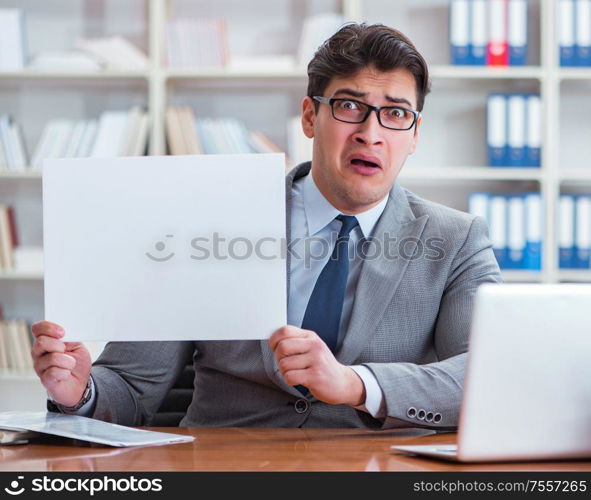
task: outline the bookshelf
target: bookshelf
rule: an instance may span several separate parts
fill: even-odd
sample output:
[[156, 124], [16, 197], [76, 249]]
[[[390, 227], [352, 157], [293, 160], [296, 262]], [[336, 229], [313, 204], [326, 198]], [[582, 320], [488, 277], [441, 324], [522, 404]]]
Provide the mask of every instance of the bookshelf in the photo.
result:
[[[422, 134], [417, 153], [409, 158], [399, 180], [406, 187], [425, 197], [466, 211], [468, 193], [479, 190], [504, 193], [538, 190], [543, 198], [545, 221], [542, 272], [504, 271], [506, 281], [533, 282], [591, 282], [591, 271], [559, 270], [557, 263], [557, 198], [562, 191], [591, 192], [591, 171], [587, 158], [591, 157], [590, 123], [591, 103], [587, 97], [591, 86], [591, 68], [563, 68], [559, 67], [555, 19], [556, 0], [529, 0], [528, 35], [528, 66], [503, 68], [450, 66], [447, 24], [448, 0], [399, 0], [395, 5], [389, 0], [259, 0], [247, 3], [236, 0], [131, 0], [125, 3], [112, 0], [61, 0], [49, 3], [32, 0], [0, 0], [0, 7], [17, 7], [25, 10], [31, 54], [46, 46], [59, 51], [71, 48], [74, 38], [121, 34], [149, 55], [149, 65], [145, 70], [73, 71], [24, 71], [0, 72], [0, 109], [15, 116], [23, 128], [29, 152], [38, 141], [45, 122], [54, 117], [77, 119], [96, 117], [103, 109], [127, 109], [133, 105], [147, 106], [150, 126], [148, 152], [152, 155], [166, 154], [165, 111], [168, 105], [190, 105], [203, 117], [230, 117], [232, 111], [250, 127], [259, 129], [284, 148], [287, 144], [287, 131], [280, 125], [298, 114], [307, 83], [305, 68], [297, 67], [287, 70], [270, 66], [263, 69], [189, 68], [169, 68], [166, 63], [165, 36], [167, 20], [177, 16], [227, 17], [230, 51], [243, 56], [295, 54], [304, 17], [321, 12], [339, 12], [348, 20], [386, 23], [401, 30], [412, 39], [429, 62], [433, 89], [426, 101]], [[543, 111], [542, 168], [492, 168], [486, 166], [485, 131], [486, 97], [490, 92], [539, 92]], [[0, 202], [15, 204], [19, 234], [24, 244], [42, 245], [41, 175], [40, 171], [0, 171]], [[43, 317], [43, 276], [39, 273], [0, 272], [0, 301], [7, 317], [21, 317], [32, 323]], [[14, 394], [16, 407], [29, 408], [30, 397], [8, 388], [16, 380], [39, 391], [35, 376], [0, 374], [0, 394]], [[265, 25], [257, 22], [264, 11]]]

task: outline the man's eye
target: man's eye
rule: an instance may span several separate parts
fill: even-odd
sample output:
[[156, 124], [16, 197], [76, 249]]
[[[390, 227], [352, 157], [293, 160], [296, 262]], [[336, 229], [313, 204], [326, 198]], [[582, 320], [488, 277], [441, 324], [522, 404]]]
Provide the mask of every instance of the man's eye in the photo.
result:
[[399, 108], [390, 108], [388, 111], [388, 116], [392, 118], [403, 118], [406, 114], [404, 110]]
[[339, 106], [341, 109], [348, 110], [358, 110], [359, 108], [358, 104], [356, 102], [352, 101], [340, 101]]

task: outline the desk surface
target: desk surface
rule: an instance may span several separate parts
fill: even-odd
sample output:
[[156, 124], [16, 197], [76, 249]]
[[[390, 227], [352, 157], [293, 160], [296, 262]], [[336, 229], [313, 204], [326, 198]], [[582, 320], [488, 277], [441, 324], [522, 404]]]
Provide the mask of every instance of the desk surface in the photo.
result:
[[376, 431], [348, 429], [269, 429], [235, 428], [155, 428], [151, 430], [193, 435], [197, 438], [194, 442], [153, 447], [115, 449], [109, 448], [76, 447], [64, 445], [35, 444], [0, 447], [0, 471], [268, 471], [463, 471], [467, 470], [490, 471], [506, 470], [517, 471], [591, 471], [591, 461], [569, 461], [464, 465], [406, 456], [389, 448], [393, 445], [426, 444], [448, 444], [456, 442], [456, 434], [442, 434], [417, 437], [406, 431]]

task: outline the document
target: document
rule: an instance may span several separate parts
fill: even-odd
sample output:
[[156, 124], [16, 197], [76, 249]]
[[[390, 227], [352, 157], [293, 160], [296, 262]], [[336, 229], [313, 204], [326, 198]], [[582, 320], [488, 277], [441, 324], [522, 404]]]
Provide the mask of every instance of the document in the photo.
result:
[[8, 412], [0, 412], [0, 429], [18, 429], [91, 442], [117, 447], [152, 445], [159, 445], [193, 441], [195, 437], [189, 436], [143, 430], [109, 423], [84, 417], [45, 412], [10, 411]]
[[265, 339], [286, 323], [286, 265], [285, 162], [283, 154], [249, 154], [245, 155], [208, 155], [151, 157], [60, 159], [46, 160], [43, 165], [43, 180], [45, 299], [45, 319], [65, 327], [67, 341], [230, 340]]

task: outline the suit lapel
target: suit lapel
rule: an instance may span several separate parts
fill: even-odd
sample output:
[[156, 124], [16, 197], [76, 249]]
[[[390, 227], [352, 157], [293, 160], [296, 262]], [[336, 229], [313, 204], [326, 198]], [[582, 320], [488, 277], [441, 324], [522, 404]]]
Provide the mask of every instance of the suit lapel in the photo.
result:
[[[260, 341], [261, 350], [266, 373], [273, 382], [287, 392], [300, 397], [302, 396], [300, 392], [293, 387], [288, 385], [280, 374], [272, 351], [269, 346], [267, 339]], [[288, 245], [291, 240], [291, 209], [292, 187], [293, 182], [299, 178], [308, 174], [311, 167], [311, 162], [305, 162], [292, 169], [286, 177], [286, 241]], [[286, 251], [286, 270], [287, 296], [289, 299], [290, 281], [290, 252]]]
[[[369, 259], [363, 262], [356, 291], [350, 322], [341, 347], [336, 356], [340, 363], [347, 365], [352, 364], [368, 343], [399, 285], [409, 263], [409, 259], [402, 258], [398, 252], [391, 251], [398, 258], [386, 258], [383, 251], [377, 259]], [[408, 203], [406, 194], [402, 188], [395, 184], [389, 195], [389, 200], [377, 225], [373, 236], [383, 244], [383, 234], [389, 234], [390, 238], [397, 238], [392, 244], [396, 250], [400, 242], [406, 238], [420, 238], [429, 216], [415, 217]]]

